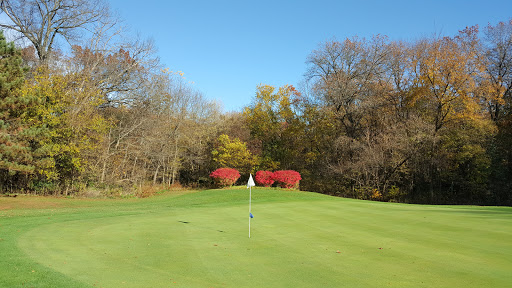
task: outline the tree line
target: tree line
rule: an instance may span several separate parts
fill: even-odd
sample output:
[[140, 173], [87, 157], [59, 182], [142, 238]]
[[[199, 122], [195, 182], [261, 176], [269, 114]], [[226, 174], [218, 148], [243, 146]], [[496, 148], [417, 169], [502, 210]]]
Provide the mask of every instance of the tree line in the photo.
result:
[[412, 42], [391, 41], [387, 37], [378, 35], [369, 39], [354, 37], [339, 41], [326, 41], [310, 54], [307, 60], [308, 68], [301, 93], [291, 86], [277, 88], [265, 85], [258, 87], [254, 102], [242, 112], [250, 134], [245, 141], [253, 144], [264, 165], [271, 170], [276, 167], [300, 171], [302, 176], [301, 189], [354, 198], [402, 202], [507, 205], [512, 204], [512, 139], [511, 135], [512, 73], [512, 21], [487, 26], [481, 32], [477, 26], [466, 28], [453, 37], [431, 37]]
[[[217, 133], [221, 112], [217, 102], [208, 100], [187, 81], [181, 71], [170, 71], [160, 65], [151, 41], [131, 37], [121, 25], [121, 21], [112, 14], [104, 1], [74, 0], [19, 0], [15, 1], [1, 1], [0, 7], [4, 16], [11, 20], [0, 24], [9, 37], [20, 41], [18, 47], [0, 35], [0, 110], [0, 186], [1, 192], [22, 191], [65, 194], [76, 193], [90, 187], [118, 186], [128, 191], [147, 184], [177, 184], [183, 177], [187, 183], [198, 182], [201, 174], [206, 179], [209, 172], [209, 144]], [[72, 45], [56, 45], [63, 42]]]
[[512, 131], [511, 126], [512, 80], [512, 20], [483, 28], [468, 27], [452, 37], [432, 37], [410, 42], [393, 41], [380, 34], [369, 39], [356, 37], [323, 42], [306, 59], [308, 67], [301, 87], [259, 85], [251, 103], [240, 112], [223, 113], [215, 101], [208, 100], [188, 83], [182, 72], [169, 71], [160, 64], [150, 41], [133, 38], [126, 33], [103, 1], [69, 0], [5, 0], [0, 3], [1, 12], [9, 19], [0, 25], [17, 46], [0, 35], [0, 189], [5, 193], [24, 191], [39, 193], [70, 194], [94, 188], [121, 187], [125, 191], [136, 191], [144, 185], [210, 185], [211, 179], [207, 176], [216, 168], [231, 167], [245, 174], [258, 171], [297, 170], [302, 176], [301, 189], [354, 198], [401, 202], [512, 205]]

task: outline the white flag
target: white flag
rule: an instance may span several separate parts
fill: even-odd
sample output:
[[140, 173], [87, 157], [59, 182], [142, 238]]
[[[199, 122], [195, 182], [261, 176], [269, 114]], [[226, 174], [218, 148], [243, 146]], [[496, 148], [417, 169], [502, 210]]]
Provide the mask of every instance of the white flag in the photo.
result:
[[250, 177], [247, 184], [247, 188], [249, 188], [255, 186], [256, 186], [254, 181], [252, 177], [252, 174], [250, 174]]

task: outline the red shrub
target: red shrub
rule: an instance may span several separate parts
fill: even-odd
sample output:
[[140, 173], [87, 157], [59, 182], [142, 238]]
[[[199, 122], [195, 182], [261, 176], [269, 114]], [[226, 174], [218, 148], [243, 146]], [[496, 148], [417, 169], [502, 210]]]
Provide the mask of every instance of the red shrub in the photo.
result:
[[291, 170], [282, 170], [274, 172], [272, 178], [283, 188], [297, 188], [299, 184], [299, 181], [302, 179], [300, 175], [297, 171]]
[[269, 187], [274, 183], [273, 174], [272, 172], [268, 171], [257, 171], [255, 175], [255, 179], [256, 183], [265, 187]]
[[209, 177], [213, 178], [217, 186], [222, 187], [228, 186], [232, 186], [238, 179], [240, 177], [240, 173], [235, 169], [229, 168], [219, 168], [211, 173]]

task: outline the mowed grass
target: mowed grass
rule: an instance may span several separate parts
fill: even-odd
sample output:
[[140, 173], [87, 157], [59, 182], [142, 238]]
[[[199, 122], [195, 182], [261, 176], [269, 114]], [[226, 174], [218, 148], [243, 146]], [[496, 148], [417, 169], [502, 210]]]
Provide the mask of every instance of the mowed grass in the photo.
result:
[[[179, 195], [166, 194], [147, 199], [117, 200], [95, 200], [53, 199], [34, 197], [0, 198], [0, 245], [0, 287], [491, 287], [512, 287], [512, 207], [443, 206], [409, 205], [352, 200], [304, 192], [257, 188], [253, 189], [253, 212], [251, 239], [248, 238], [248, 189], [210, 190]], [[23, 205], [25, 200], [38, 207], [29, 209]]]

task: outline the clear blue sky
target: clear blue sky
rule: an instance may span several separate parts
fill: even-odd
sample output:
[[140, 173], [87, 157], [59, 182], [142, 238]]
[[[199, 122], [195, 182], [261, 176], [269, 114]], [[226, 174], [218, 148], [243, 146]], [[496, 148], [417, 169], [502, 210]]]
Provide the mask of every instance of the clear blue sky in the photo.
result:
[[199, 1], [189, 0], [174, 1], [156, 0], [107, 0], [130, 28], [133, 33], [137, 33], [144, 38], [152, 38], [158, 50], [158, 55], [164, 65], [174, 71], [183, 71], [187, 80], [194, 82], [193, 86], [208, 98], [220, 100], [226, 111], [238, 111], [250, 104], [259, 83], [277, 86], [288, 84], [297, 86], [305, 74], [307, 56], [324, 41], [335, 39], [342, 40], [351, 36], [368, 37], [378, 34], [388, 35], [392, 40], [412, 41], [431, 35], [452, 36], [467, 26], [478, 24], [483, 29], [489, 22], [493, 25], [500, 21], [506, 21], [512, 17], [512, 0], [452, 1], [448, 0], [418, 1], [413, 0], [403, 1], [351, 1], [317, 0], [310, 1], [250, 0]]

